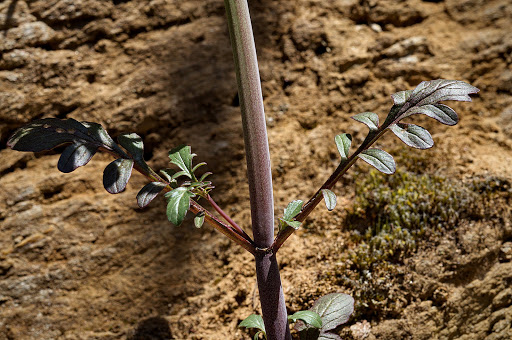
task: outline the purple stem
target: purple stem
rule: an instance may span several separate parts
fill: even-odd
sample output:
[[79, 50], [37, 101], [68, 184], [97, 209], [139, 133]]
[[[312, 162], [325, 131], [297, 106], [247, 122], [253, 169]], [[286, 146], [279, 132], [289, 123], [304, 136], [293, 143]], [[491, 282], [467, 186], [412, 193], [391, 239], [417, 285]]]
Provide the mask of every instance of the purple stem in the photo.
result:
[[[248, 174], [251, 209], [252, 227], [255, 245], [260, 248], [267, 248], [272, 245], [274, 236], [274, 217], [272, 183], [269, 151], [263, 102], [256, 51], [247, 0], [225, 0], [228, 23], [236, 70], [241, 108]], [[277, 261], [275, 254], [260, 251], [255, 255], [258, 285], [265, 328], [268, 340], [292, 340], [287, 320], [287, 314]]]

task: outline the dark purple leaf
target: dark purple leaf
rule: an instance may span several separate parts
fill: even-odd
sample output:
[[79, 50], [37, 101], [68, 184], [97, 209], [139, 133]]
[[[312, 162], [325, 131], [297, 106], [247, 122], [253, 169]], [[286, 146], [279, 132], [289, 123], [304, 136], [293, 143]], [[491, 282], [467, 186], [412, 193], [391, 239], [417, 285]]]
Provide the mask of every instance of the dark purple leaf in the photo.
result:
[[65, 173], [69, 173], [73, 171], [78, 167], [86, 165], [94, 155], [97, 151], [97, 147], [92, 145], [77, 143], [76, 142], [71, 145], [67, 146], [60, 157], [58, 163], [58, 168], [61, 172]]
[[54, 118], [46, 118], [37, 120], [22, 127], [15, 131], [13, 135], [9, 139], [7, 144], [11, 149], [19, 151], [27, 151], [38, 152], [52, 149], [63, 144], [75, 141], [87, 141], [88, 137], [87, 132], [87, 128], [79, 122], [73, 119], [62, 120]]
[[132, 170], [134, 161], [130, 159], [117, 159], [111, 163], [105, 168], [103, 176], [103, 184], [105, 188], [108, 192], [112, 194], [116, 194], [121, 192], [125, 190], [126, 186], [131, 175]]
[[145, 207], [164, 189], [167, 184], [162, 182], [151, 182], [147, 184], [138, 192], [137, 197], [137, 201], [140, 208], [144, 208]]

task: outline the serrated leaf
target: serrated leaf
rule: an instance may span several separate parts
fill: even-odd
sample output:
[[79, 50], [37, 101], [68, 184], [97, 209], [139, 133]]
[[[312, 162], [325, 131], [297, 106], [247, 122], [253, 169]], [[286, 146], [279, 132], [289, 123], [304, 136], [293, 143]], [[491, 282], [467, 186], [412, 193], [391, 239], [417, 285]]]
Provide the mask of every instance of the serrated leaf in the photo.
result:
[[321, 191], [327, 208], [330, 212], [331, 211], [335, 208], [337, 201], [336, 195], [330, 190], [326, 189], [322, 189]]
[[264, 325], [263, 319], [261, 315], [251, 314], [238, 325], [239, 328], [253, 328], [257, 329], [262, 332], [266, 338], [265, 326]]
[[178, 227], [182, 223], [190, 207], [190, 199], [196, 195], [190, 192], [187, 188], [183, 187], [179, 187], [169, 192], [165, 195], [168, 200], [167, 208], [166, 212], [169, 221]]
[[146, 207], [166, 186], [166, 183], [160, 182], [151, 182], [147, 184], [138, 192], [137, 197], [137, 202], [139, 207], [142, 208]]
[[192, 178], [192, 160], [195, 154], [191, 153], [191, 146], [181, 145], [169, 151], [169, 157], [172, 163], [179, 167], [187, 177]]
[[295, 313], [292, 315], [288, 316], [288, 320], [292, 322], [297, 322], [295, 321], [300, 320], [302, 321], [307, 325], [316, 328], [320, 329], [322, 326], [322, 320], [320, 316], [316, 312], [309, 310], [305, 310], [307, 311], [299, 311]]
[[348, 157], [350, 146], [351, 146], [352, 138], [350, 134], [340, 134], [336, 136], [335, 137], [335, 142], [338, 150], [342, 159], [342, 160], [346, 160]]
[[373, 148], [372, 149], [368, 149], [360, 153], [359, 157], [369, 164], [373, 166], [378, 170], [386, 174], [391, 174], [395, 172], [396, 168], [395, 162], [392, 156], [388, 153], [382, 150]]
[[7, 144], [11, 149], [19, 151], [27, 151], [38, 152], [52, 149], [60, 145], [71, 142], [78, 141], [85, 142], [89, 139], [87, 135], [87, 128], [79, 122], [73, 119], [62, 120], [54, 118], [47, 118], [34, 121], [16, 130], [13, 135], [9, 138]]
[[371, 131], [378, 130], [379, 124], [379, 119], [378, 115], [372, 112], [365, 112], [356, 115], [352, 117], [351, 118], [366, 125], [367, 125], [370, 130]]
[[136, 161], [140, 163], [144, 163], [144, 149], [143, 142], [141, 137], [135, 133], [128, 134], [123, 134], [117, 137], [117, 139], [120, 145], [125, 148], [128, 152]]
[[171, 169], [163, 169], [159, 171], [168, 182], [172, 182], [174, 181], [172, 177], [176, 172], [175, 170]]
[[419, 126], [411, 124], [404, 124], [398, 123], [390, 126], [389, 128], [399, 139], [409, 146], [420, 149], [426, 149], [431, 148], [434, 144], [432, 137], [429, 132], [425, 129]]
[[299, 200], [295, 200], [291, 202], [290, 202], [284, 210], [283, 220], [288, 221], [292, 221], [293, 218], [299, 214], [302, 208], [303, 202], [304, 201]]
[[74, 142], [73, 144], [66, 147], [59, 159], [57, 167], [58, 167], [58, 170], [64, 173], [69, 173], [73, 171], [78, 167], [86, 165], [94, 155], [97, 151], [97, 147], [92, 145], [79, 143], [80, 142]]
[[105, 188], [108, 192], [112, 194], [116, 194], [121, 192], [125, 190], [126, 186], [131, 175], [132, 170], [134, 161], [130, 159], [117, 159], [109, 164], [105, 169], [103, 175], [103, 184]]
[[194, 219], [194, 223], [196, 227], [197, 228], [201, 228], [204, 223], [205, 217], [205, 213], [203, 212], [201, 212], [197, 214]]

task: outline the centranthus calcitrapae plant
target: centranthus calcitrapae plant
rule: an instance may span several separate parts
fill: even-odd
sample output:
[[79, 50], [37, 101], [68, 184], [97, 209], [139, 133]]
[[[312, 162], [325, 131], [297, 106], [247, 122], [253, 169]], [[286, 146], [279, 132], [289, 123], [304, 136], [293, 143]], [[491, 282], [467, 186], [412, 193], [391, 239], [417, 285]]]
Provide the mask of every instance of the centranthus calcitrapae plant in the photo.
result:
[[354, 298], [342, 293], [333, 293], [322, 297], [308, 310], [288, 315], [280, 277], [277, 254], [282, 245], [300, 226], [322, 200], [329, 211], [336, 207], [336, 196], [332, 188], [357, 160], [361, 159], [385, 174], [393, 174], [396, 168], [393, 157], [389, 153], [371, 146], [388, 131], [412, 148], [427, 149], [434, 145], [433, 139], [426, 129], [404, 121], [416, 114], [424, 114], [446, 125], [455, 125], [459, 119], [454, 110], [441, 102], [448, 101], [471, 101], [469, 94], [477, 93], [478, 89], [462, 81], [441, 79], [421, 82], [415, 89], [402, 91], [392, 95], [393, 104], [383, 123], [375, 112], [363, 112], [352, 117], [355, 121], [365, 124], [369, 129], [366, 138], [357, 148], [351, 148], [352, 136], [345, 132], [333, 137], [340, 155], [340, 164], [307, 202], [291, 199], [282, 216], [275, 222], [270, 158], [258, 66], [247, 0], [224, 0], [236, 68], [247, 162], [247, 172], [250, 194], [252, 237], [219, 207], [210, 195], [214, 187], [208, 176], [212, 173], [199, 171], [203, 162], [194, 163], [195, 155], [187, 144], [178, 146], [168, 152], [172, 168], [155, 171], [144, 161], [143, 140], [136, 133], [121, 134], [115, 142], [99, 124], [68, 119], [49, 118], [37, 120], [18, 129], [7, 142], [12, 150], [38, 152], [69, 144], [63, 151], [56, 167], [65, 174], [87, 164], [96, 152], [107, 152], [115, 158], [103, 171], [103, 185], [110, 194], [123, 192], [134, 168], [150, 180], [137, 194], [138, 205], [143, 208], [162, 193], [167, 202], [167, 217], [172, 224], [180, 226], [188, 212], [195, 214], [194, 223], [199, 229], [205, 222], [254, 255], [262, 315], [251, 315], [241, 323], [239, 327], [256, 328], [254, 339], [261, 337], [272, 340], [291, 339], [290, 324], [294, 324], [300, 339], [340, 339], [332, 330], [347, 321], [354, 308]]

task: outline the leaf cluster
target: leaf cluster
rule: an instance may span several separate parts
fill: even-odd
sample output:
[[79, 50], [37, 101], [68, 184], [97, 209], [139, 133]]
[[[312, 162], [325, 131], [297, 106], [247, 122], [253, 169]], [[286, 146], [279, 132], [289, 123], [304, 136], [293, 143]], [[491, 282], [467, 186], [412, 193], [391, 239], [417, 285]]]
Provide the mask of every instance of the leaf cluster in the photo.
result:
[[[88, 122], [79, 122], [71, 118], [64, 120], [53, 118], [48, 118], [35, 121], [18, 129], [7, 142], [8, 146], [14, 150], [36, 152], [50, 150], [64, 144], [69, 144], [62, 153], [57, 164], [59, 171], [69, 173], [82, 166], [86, 165], [98, 150], [103, 150], [113, 155], [117, 158], [105, 167], [103, 174], [103, 186], [110, 194], [116, 194], [124, 191], [135, 167], [152, 180], [141, 189], [137, 195], [137, 203], [142, 208], [146, 206], [165, 189], [171, 190], [165, 196], [168, 202], [167, 207], [167, 214], [169, 221], [176, 225], [180, 225], [190, 207], [190, 199], [197, 196], [206, 197], [213, 186], [211, 182], [205, 179], [212, 173], [206, 172], [199, 179], [195, 176], [197, 169], [207, 163], [203, 162], [193, 166], [192, 160], [195, 155], [191, 151], [190, 146], [183, 145], [173, 149], [169, 153], [170, 162], [178, 167], [179, 171], [168, 169], [162, 170], [159, 175], [147, 165], [144, 159], [144, 145], [141, 137], [134, 133], [120, 135], [115, 142], [100, 124]], [[200, 213], [196, 219], [196, 226], [200, 227], [204, 220], [204, 214]]]
[[[299, 334], [300, 340], [333, 340], [342, 339], [338, 336], [330, 331], [347, 322], [354, 309], [354, 300], [351, 296], [341, 293], [330, 293], [318, 299], [309, 310], [300, 311], [288, 316], [288, 321], [295, 324], [295, 329]], [[252, 328], [257, 329], [253, 339], [258, 339], [260, 334], [266, 339], [265, 327], [261, 315], [252, 314], [242, 321], [238, 326], [242, 328]]]

